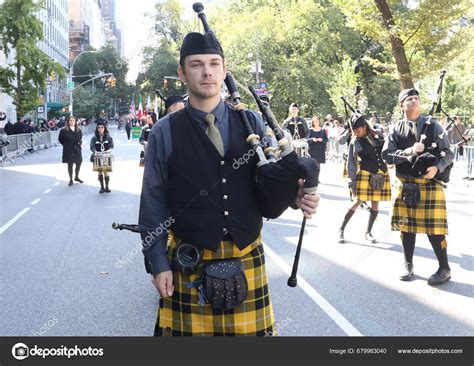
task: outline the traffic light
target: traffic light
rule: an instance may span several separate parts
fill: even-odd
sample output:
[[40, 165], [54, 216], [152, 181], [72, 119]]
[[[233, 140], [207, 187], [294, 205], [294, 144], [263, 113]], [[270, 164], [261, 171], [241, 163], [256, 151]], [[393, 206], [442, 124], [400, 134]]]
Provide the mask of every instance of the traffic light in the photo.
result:
[[50, 75], [50, 79], [51, 81], [55, 81], [57, 79], [57, 75], [56, 72], [52, 71]]
[[165, 79], [163, 81], [164, 88], [167, 89], [168, 87], [168, 81], [169, 80]]
[[114, 77], [112, 77], [111, 83], [111, 87], [116, 87], [116, 78]]

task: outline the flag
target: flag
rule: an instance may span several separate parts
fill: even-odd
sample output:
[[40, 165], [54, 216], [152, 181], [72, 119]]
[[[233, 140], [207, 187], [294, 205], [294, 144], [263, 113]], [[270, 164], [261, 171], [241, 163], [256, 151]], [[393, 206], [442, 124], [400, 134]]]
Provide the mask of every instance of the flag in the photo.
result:
[[134, 100], [134, 97], [132, 97], [132, 100], [130, 106], [130, 117], [131, 119], [135, 119], [136, 117], [136, 112]]
[[142, 97], [140, 93], [139, 103], [138, 112], [138, 119], [141, 119], [143, 116], [143, 108]]
[[149, 94], [147, 97], [146, 110], [147, 112], [151, 112], [152, 108], [151, 110], [151, 102]]

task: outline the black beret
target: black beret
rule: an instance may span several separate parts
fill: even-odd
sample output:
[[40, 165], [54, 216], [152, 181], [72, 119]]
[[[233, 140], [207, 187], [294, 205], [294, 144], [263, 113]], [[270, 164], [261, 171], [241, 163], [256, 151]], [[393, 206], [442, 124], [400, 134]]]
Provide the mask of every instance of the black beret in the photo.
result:
[[297, 107], [295, 108], [299, 108], [298, 104], [295, 102], [293, 103], [291, 103], [290, 108]]
[[215, 36], [212, 32], [208, 32], [203, 35], [203, 34], [196, 32], [191, 32], [186, 35], [183, 41], [180, 51], [180, 60], [184, 59], [187, 56], [197, 54], [218, 54], [224, 57], [224, 54], [221, 46], [219, 42]]
[[412, 88], [408, 88], [410, 89], [405, 89], [400, 92], [399, 97], [398, 96], [399, 103], [402, 103], [407, 97], [416, 95], [417, 97], [419, 94], [419, 93], [416, 89]]
[[351, 126], [353, 130], [357, 128], [362, 127], [367, 123], [365, 118], [364, 115], [357, 113], [356, 113], [352, 115], [350, 119]]
[[169, 96], [165, 101], [165, 110], [166, 110], [172, 105], [176, 103], [183, 102], [183, 100], [181, 96], [177, 95], [171, 95], [173, 96]]
[[105, 121], [101, 120], [98, 120], [96, 124], [97, 124], [97, 126], [103, 125], [101, 126], [106, 126], [106, 125]]

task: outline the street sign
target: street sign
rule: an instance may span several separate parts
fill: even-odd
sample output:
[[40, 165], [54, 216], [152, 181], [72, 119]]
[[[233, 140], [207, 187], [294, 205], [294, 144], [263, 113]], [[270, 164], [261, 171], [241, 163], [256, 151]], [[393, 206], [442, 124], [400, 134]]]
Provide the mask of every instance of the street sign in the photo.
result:
[[43, 106], [39, 106], [38, 108], [37, 106], [37, 112], [40, 113], [44, 113], [44, 107]]
[[67, 86], [68, 90], [73, 90], [75, 86], [75, 83], [72, 81], [68, 81]]

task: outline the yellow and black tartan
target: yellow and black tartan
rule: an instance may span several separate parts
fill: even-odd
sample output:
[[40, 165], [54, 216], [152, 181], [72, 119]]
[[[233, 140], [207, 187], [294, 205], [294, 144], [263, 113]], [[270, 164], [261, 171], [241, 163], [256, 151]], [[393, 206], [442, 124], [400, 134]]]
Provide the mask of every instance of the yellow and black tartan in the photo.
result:
[[[412, 233], [425, 233], [431, 235], [447, 235], [448, 231], [446, 202], [444, 192], [441, 186], [435, 181], [421, 178], [408, 179], [399, 177], [397, 183], [398, 195], [394, 203], [391, 221], [391, 230]], [[403, 183], [419, 183], [421, 199], [419, 203], [413, 208], [408, 208], [402, 200], [402, 195]]]
[[384, 172], [380, 171], [381, 174], [383, 174], [385, 179], [383, 188], [380, 190], [373, 190], [370, 185], [370, 178], [372, 173], [359, 169], [357, 173], [356, 184], [356, 196], [358, 200], [365, 201], [391, 201], [391, 189], [390, 178], [388, 172]]
[[348, 177], [348, 172], [347, 161], [347, 157], [345, 157], [343, 163], [343, 179], [347, 179]]
[[[158, 315], [155, 330], [155, 336], [260, 336], [273, 335], [274, 319], [273, 311], [270, 299], [265, 266], [265, 261], [262, 242], [260, 235], [256, 241], [241, 251], [237, 247], [232, 241], [221, 241], [219, 249], [215, 252], [205, 249], [202, 256], [203, 261], [239, 257], [243, 263], [248, 284], [248, 294], [246, 300], [236, 308], [227, 311], [214, 309], [208, 304], [200, 304], [200, 298], [198, 290], [194, 287], [190, 288], [187, 286], [200, 278], [202, 273], [202, 265], [195, 275], [187, 276], [173, 269], [173, 279], [174, 291], [171, 297], [160, 299]], [[176, 240], [170, 232], [168, 243], [168, 258], [171, 262], [173, 249], [176, 245]]]

